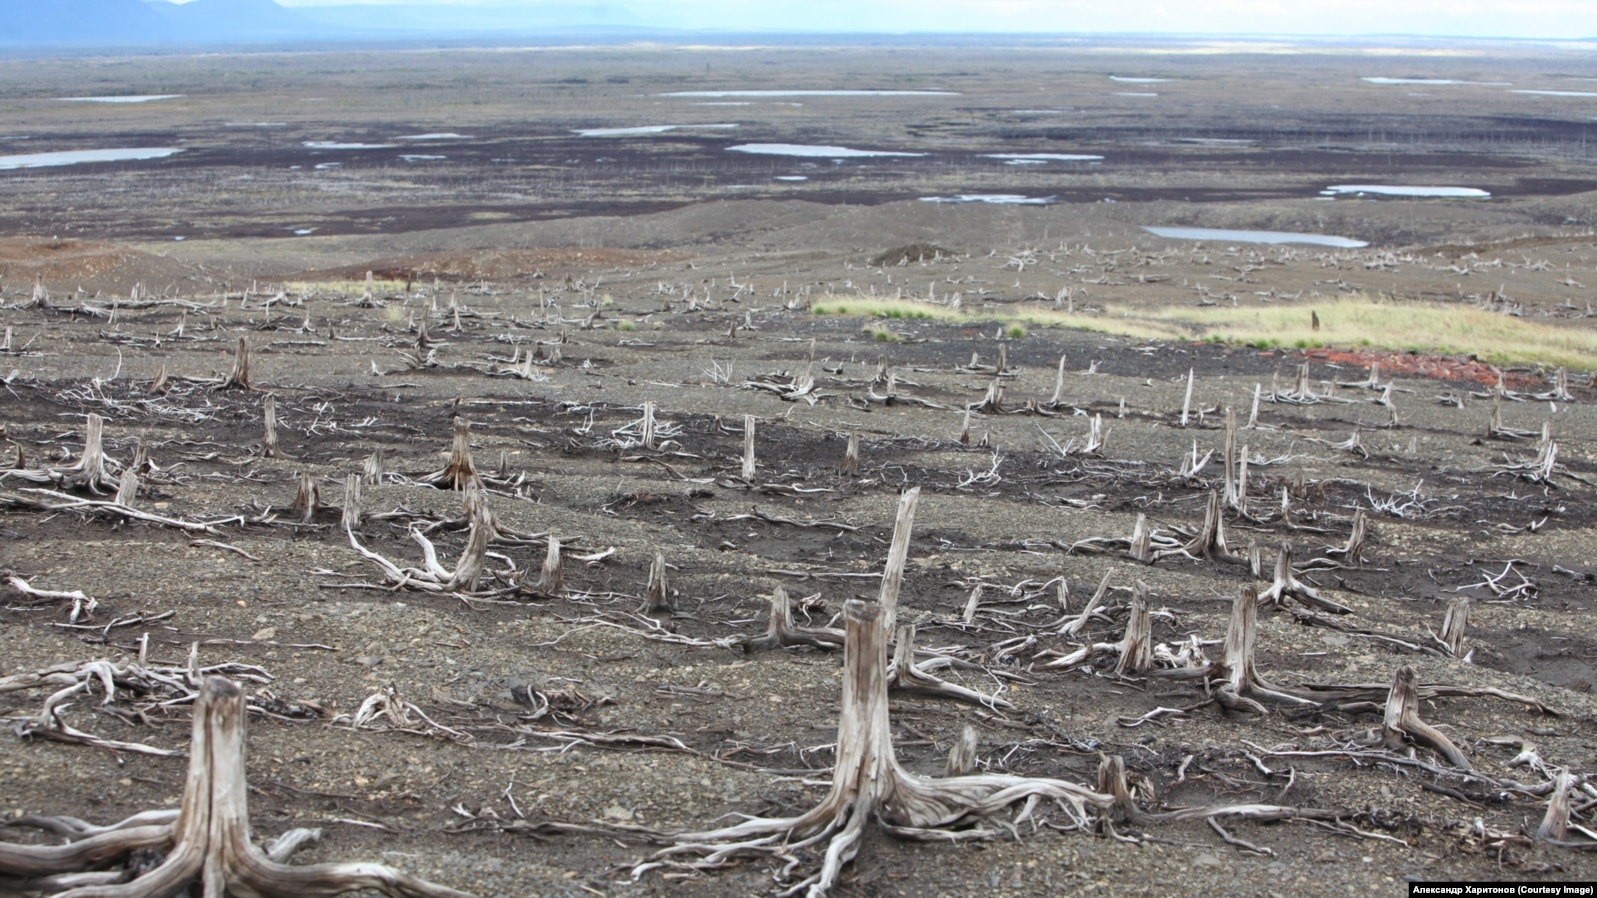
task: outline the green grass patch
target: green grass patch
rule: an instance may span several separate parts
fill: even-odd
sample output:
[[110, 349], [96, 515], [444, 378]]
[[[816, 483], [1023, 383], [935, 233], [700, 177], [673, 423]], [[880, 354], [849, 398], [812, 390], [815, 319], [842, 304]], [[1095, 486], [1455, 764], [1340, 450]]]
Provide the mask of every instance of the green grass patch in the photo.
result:
[[[1436, 304], [1358, 296], [1310, 302], [1201, 306], [1181, 305], [1112, 307], [1104, 312], [1069, 312], [1044, 306], [1022, 305], [975, 311], [916, 301], [857, 297], [814, 304], [815, 314], [937, 320], [958, 323], [999, 320], [1008, 332], [1027, 327], [1067, 327], [1138, 339], [1195, 340], [1251, 346], [1260, 349], [1342, 347], [1474, 356], [1491, 364], [1565, 366], [1579, 370], [1597, 370], [1597, 332], [1590, 328], [1552, 325], [1457, 304]], [[1319, 329], [1312, 328], [1311, 312], [1319, 317]]]

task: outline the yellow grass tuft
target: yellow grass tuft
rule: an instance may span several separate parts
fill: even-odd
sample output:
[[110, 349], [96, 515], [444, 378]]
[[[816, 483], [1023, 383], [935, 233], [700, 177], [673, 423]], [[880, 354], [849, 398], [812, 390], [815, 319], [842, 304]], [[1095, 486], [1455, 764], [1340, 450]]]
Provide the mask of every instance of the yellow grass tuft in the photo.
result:
[[[281, 285], [287, 292], [296, 294], [315, 293], [348, 294], [362, 294], [365, 290], [365, 279], [329, 279], [325, 280], [287, 282]], [[405, 292], [406, 284], [405, 280], [378, 278], [373, 281], [374, 295], [388, 295]]]

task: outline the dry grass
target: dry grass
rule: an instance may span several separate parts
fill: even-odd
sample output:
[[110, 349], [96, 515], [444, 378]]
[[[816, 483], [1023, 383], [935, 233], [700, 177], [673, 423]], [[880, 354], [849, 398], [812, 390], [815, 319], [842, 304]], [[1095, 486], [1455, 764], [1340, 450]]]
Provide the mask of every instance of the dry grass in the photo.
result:
[[[1597, 332], [1587, 328], [1550, 325], [1464, 305], [1417, 303], [1360, 296], [1314, 303], [1128, 307], [1102, 311], [1067, 311], [1039, 306], [1008, 306], [977, 311], [924, 302], [865, 298], [836, 299], [814, 304], [816, 314], [858, 315], [894, 319], [933, 319], [959, 321], [998, 320], [1010, 329], [1024, 325], [1073, 328], [1140, 339], [1202, 340], [1275, 348], [1363, 348], [1474, 356], [1491, 364], [1565, 366], [1580, 370], [1597, 370]], [[1311, 311], [1319, 318], [1318, 330], [1312, 327]]]
[[[366, 289], [365, 279], [341, 279], [331, 278], [324, 280], [305, 281], [299, 280], [285, 282], [281, 285], [286, 292], [294, 294], [314, 294], [359, 295], [364, 293]], [[372, 287], [374, 296], [383, 296], [404, 293], [407, 287], [406, 281], [397, 279], [378, 278], [373, 281]]]

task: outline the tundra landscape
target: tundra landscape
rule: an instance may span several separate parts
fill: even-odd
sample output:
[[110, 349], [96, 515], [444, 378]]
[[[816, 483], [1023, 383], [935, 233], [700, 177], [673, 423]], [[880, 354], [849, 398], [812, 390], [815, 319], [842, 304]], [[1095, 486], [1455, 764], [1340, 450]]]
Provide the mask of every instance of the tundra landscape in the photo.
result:
[[[1586, 45], [1014, 39], [423, 49], [0, 59], [0, 864], [0, 894], [45, 894], [179, 872], [244, 814], [243, 841], [315, 829], [240, 867], [293, 895], [362, 884], [405, 895], [1399, 895], [1410, 881], [1597, 881], [1596, 593], [1597, 504], [1597, 73]], [[318, 867], [302, 882], [284, 871], [329, 862], [379, 863], [412, 877]]]

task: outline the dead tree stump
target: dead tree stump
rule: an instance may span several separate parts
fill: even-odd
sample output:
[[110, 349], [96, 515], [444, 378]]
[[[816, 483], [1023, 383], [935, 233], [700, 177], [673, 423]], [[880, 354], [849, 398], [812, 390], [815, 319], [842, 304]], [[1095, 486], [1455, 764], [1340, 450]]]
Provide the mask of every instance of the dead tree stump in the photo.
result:
[[745, 483], [752, 483], [755, 479], [757, 468], [755, 445], [756, 419], [753, 415], [744, 415], [744, 444], [740, 476]]
[[912, 527], [920, 493], [920, 487], [913, 487], [902, 494], [895, 519], [893, 536], [881, 584], [878, 601], [886, 620], [886, 628], [890, 633], [896, 625], [896, 613], [898, 596], [905, 567]]
[[1220, 660], [1192, 667], [1160, 671], [1159, 676], [1178, 679], [1202, 678], [1215, 703], [1229, 711], [1246, 711], [1262, 714], [1268, 710], [1260, 701], [1302, 707], [1318, 706], [1317, 701], [1285, 692], [1264, 679], [1256, 670], [1257, 617], [1259, 602], [1256, 588], [1250, 584], [1241, 587], [1234, 601]]
[[[63, 893], [80, 898], [152, 898], [185, 894], [198, 885], [206, 896], [245, 895], [260, 898], [316, 898], [369, 889], [396, 898], [471, 898], [470, 894], [427, 882], [382, 865], [367, 863], [322, 864], [300, 867], [285, 865], [253, 844], [248, 816], [245, 752], [246, 698], [237, 685], [223, 677], [210, 677], [201, 688], [194, 707], [189, 767], [180, 808], [175, 815], [165, 812], [144, 813], [64, 845], [22, 845], [0, 842], [0, 891], [17, 882], [27, 894]], [[164, 861], [141, 872], [130, 856], [148, 851], [165, 851]], [[289, 843], [301, 846], [312, 833], [301, 830], [285, 836]], [[121, 862], [123, 869], [106, 869]]]
[[1297, 578], [1292, 562], [1293, 551], [1290, 542], [1283, 541], [1279, 548], [1272, 586], [1258, 597], [1261, 603], [1283, 606], [1288, 597], [1294, 598], [1306, 606], [1336, 614], [1352, 614], [1352, 609], [1323, 597], [1312, 587]]
[[454, 433], [449, 461], [443, 469], [417, 478], [420, 482], [447, 489], [464, 490], [468, 484], [481, 481], [472, 460], [470, 448], [470, 424], [466, 419], [457, 416], [453, 419]]
[[263, 458], [287, 458], [280, 445], [277, 432], [276, 404], [275, 395], [268, 393], [263, 404], [263, 419], [264, 429], [262, 441], [261, 454]]
[[846, 476], [858, 476], [861, 468], [858, 431], [850, 431], [844, 459], [840, 467], [840, 473]]
[[975, 771], [979, 744], [978, 734], [974, 727], [966, 724], [949, 752], [945, 766], [944, 776], [949, 777], [970, 775]]
[[1139, 579], [1134, 583], [1133, 594], [1126, 629], [1119, 647], [1120, 656], [1115, 669], [1116, 675], [1121, 676], [1145, 672], [1152, 667], [1152, 648], [1151, 623], [1148, 585]]
[[254, 389], [251, 382], [249, 344], [247, 336], [240, 336], [238, 346], [231, 372], [217, 385], [216, 389], [239, 389], [250, 390]]
[[644, 600], [640, 613], [646, 614], [658, 612], [672, 612], [676, 609], [665, 578], [666, 564], [663, 558], [663, 553], [656, 552], [649, 570], [649, 577]]
[[792, 600], [781, 586], [773, 588], [767, 632], [761, 636], [745, 638], [741, 644], [747, 649], [771, 649], [804, 646], [830, 651], [842, 647], [845, 636], [844, 632], [833, 628], [813, 628], [799, 627], [793, 619]]
[[[893, 748], [889, 712], [886, 610], [877, 604], [852, 599], [843, 606], [846, 634], [841, 706], [832, 783], [826, 797], [813, 809], [794, 818], [752, 818], [718, 830], [672, 835], [675, 843], [634, 868], [634, 878], [654, 868], [669, 867], [703, 870], [724, 866], [730, 858], [762, 854], [788, 861], [790, 870], [799, 864], [798, 854], [823, 847], [820, 868], [784, 891], [786, 895], [803, 891], [811, 898], [818, 898], [835, 886], [842, 868], [856, 855], [867, 826], [875, 824], [893, 836], [939, 842], [1006, 837], [1021, 823], [1042, 824], [1042, 815], [1049, 806], [1062, 810], [1065, 820], [1049, 824], [1057, 828], [1088, 830], [1098, 814], [1114, 806], [1116, 798], [1068, 781], [991, 774], [930, 778], [909, 773], [898, 764]], [[981, 822], [1017, 804], [1021, 809], [1005, 828], [986, 828]]]
[[346, 475], [345, 486], [341, 508], [341, 526], [348, 531], [360, 527], [363, 515], [361, 489], [362, 480], [361, 475], [352, 472]]
[[1459, 658], [1472, 606], [1472, 598], [1466, 595], [1454, 598], [1447, 606], [1440, 632], [1435, 637], [1451, 656]]
[[301, 523], [311, 523], [321, 506], [319, 486], [313, 474], [307, 470], [301, 471], [297, 481], [297, 488], [295, 497], [291, 505], [291, 511]]
[[1418, 710], [1419, 694], [1416, 682], [1417, 676], [1413, 667], [1405, 666], [1397, 669], [1385, 707], [1379, 742], [1388, 749], [1401, 749], [1410, 741], [1430, 747], [1440, 754], [1453, 766], [1468, 771], [1473, 767], [1463, 754], [1445, 735], [1419, 718]]

